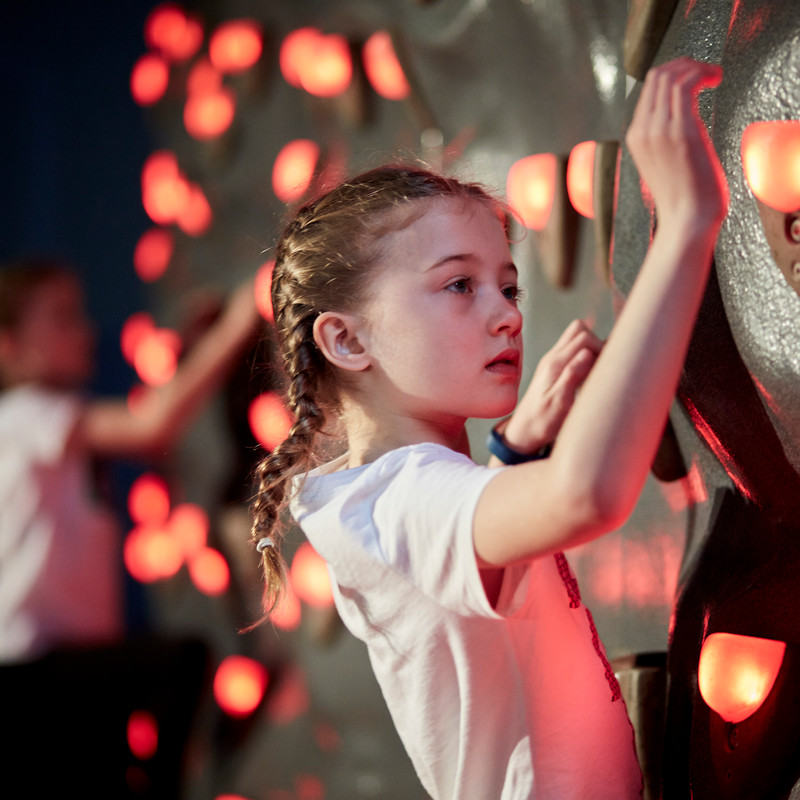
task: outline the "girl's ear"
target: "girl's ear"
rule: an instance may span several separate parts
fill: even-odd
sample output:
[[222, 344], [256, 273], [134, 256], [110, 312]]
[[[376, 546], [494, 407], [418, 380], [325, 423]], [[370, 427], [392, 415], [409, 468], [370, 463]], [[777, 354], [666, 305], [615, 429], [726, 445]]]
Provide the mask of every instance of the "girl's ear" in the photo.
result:
[[337, 312], [322, 312], [314, 322], [313, 334], [316, 345], [328, 361], [336, 366], [349, 371], [362, 371], [370, 365], [370, 357], [359, 335], [360, 331], [360, 326], [354, 316]]

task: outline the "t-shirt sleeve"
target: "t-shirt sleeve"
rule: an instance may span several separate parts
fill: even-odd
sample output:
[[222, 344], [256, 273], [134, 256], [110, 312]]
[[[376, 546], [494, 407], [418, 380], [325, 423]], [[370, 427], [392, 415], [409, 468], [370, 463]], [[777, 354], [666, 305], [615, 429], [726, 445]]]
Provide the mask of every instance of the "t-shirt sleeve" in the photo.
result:
[[497, 616], [487, 599], [482, 584], [474, 551], [473, 534], [474, 513], [480, 496], [490, 480], [498, 474], [497, 470], [476, 465], [468, 458], [436, 446], [424, 446], [411, 450], [376, 501], [374, 508], [374, 520], [378, 533], [378, 543], [384, 559], [389, 566], [443, 606], [459, 613]]
[[49, 393], [36, 390], [20, 394], [16, 399], [15, 407], [7, 423], [16, 426], [18, 444], [25, 449], [30, 457], [43, 463], [54, 463], [62, 457], [69, 438], [78, 420], [83, 405], [78, 395]]

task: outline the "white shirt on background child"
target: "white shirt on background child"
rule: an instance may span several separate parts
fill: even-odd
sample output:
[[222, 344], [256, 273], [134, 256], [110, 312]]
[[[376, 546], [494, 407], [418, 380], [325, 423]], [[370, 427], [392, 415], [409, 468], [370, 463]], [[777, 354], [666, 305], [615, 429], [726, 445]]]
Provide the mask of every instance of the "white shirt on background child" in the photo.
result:
[[366, 643], [372, 665], [396, 727], [426, 791], [438, 800], [524, 800], [599, 800], [641, 797], [642, 780], [635, 752], [634, 735], [619, 688], [563, 554], [506, 567], [498, 601], [494, 609], [485, 596], [473, 548], [472, 522], [479, 495], [496, 472], [442, 446], [428, 443], [400, 448], [356, 469], [340, 469], [343, 459], [310, 472], [291, 504], [291, 513], [331, 571], [337, 609], [348, 630]]
[[121, 580], [118, 552], [120, 538], [114, 517], [94, 497], [88, 460], [79, 453], [71, 453], [66, 445], [81, 412], [81, 399], [77, 395], [25, 385], [0, 392], [0, 662], [28, 660], [59, 646], [105, 642], [119, 637], [122, 631]]

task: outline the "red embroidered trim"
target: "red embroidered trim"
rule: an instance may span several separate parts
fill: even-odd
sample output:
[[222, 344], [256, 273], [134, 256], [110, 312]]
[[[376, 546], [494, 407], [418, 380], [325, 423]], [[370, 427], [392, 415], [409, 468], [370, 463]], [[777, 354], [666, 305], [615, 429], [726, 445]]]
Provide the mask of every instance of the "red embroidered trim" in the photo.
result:
[[[592, 635], [592, 641], [594, 648], [604, 667], [605, 676], [611, 690], [613, 703], [621, 698], [621, 689], [600, 641], [593, 618], [589, 609], [584, 607]], [[559, 552], [554, 555], [559, 574], [569, 595], [569, 606], [573, 609], [580, 607], [581, 601], [580, 593], [578, 584], [570, 569], [569, 565], [563, 553]]]

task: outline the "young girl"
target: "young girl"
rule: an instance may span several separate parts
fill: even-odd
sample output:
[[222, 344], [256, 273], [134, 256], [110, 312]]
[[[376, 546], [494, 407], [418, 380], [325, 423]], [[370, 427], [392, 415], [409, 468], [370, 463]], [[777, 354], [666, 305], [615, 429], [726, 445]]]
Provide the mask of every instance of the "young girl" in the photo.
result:
[[[479, 467], [469, 459], [466, 418], [508, 415], [516, 406], [521, 357], [521, 317], [517, 307], [517, 272], [509, 252], [501, 207], [480, 189], [413, 169], [384, 167], [348, 182], [301, 209], [278, 242], [272, 296], [296, 422], [285, 442], [261, 465], [253, 535], [265, 567], [267, 610], [280, 591], [279, 511], [289, 497], [292, 515], [331, 569], [337, 608], [349, 629], [364, 641], [391, 714], [425, 789], [435, 798], [580, 798], [629, 798], [642, 793], [632, 731], [615, 678], [561, 551], [619, 527], [633, 509], [660, 440], [709, 269], [716, 233], [726, 212], [726, 187], [715, 155], [695, 109], [695, 94], [720, 80], [719, 68], [679, 59], [649, 74], [626, 140], [658, 209], [658, 229], [640, 275], [605, 346], [582, 324], [574, 322], [542, 363], [518, 408], [490, 437], [491, 452], [508, 468]], [[334, 418], [342, 426], [347, 452], [321, 467], [313, 455], [319, 440], [332, 441]]]
[[93, 368], [93, 341], [78, 279], [67, 267], [57, 262], [37, 260], [4, 265], [0, 271], [0, 662], [27, 661], [59, 647], [113, 642], [122, 636], [122, 598], [118, 568], [121, 539], [114, 520], [98, 499], [90, 478], [91, 456], [158, 456], [176, 441], [258, 331], [258, 318], [251, 285], [245, 286], [231, 299], [228, 309], [189, 353], [170, 382], [148, 392], [135, 416], [123, 400], [86, 400], [81, 392]]

